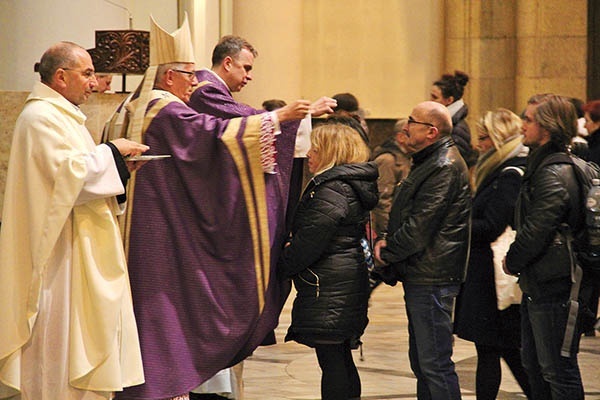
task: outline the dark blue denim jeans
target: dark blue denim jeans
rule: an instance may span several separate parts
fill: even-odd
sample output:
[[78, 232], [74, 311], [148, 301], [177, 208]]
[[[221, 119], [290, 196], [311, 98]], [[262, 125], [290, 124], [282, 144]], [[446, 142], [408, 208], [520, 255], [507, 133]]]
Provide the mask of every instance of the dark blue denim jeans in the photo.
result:
[[461, 398], [458, 379], [453, 361], [451, 360], [453, 343], [453, 330], [452, 317], [455, 300], [461, 285], [417, 285], [403, 283], [409, 328], [409, 356], [411, 367], [417, 378], [417, 399], [422, 400], [453, 400]]
[[528, 295], [523, 295], [521, 311], [522, 317], [522, 361], [529, 378], [533, 400], [578, 400], [584, 398], [584, 394], [580, 372], [577, 359], [577, 353], [579, 346], [580, 335], [576, 333], [571, 348], [571, 357], [563, 357], [560, 353], [565, 331], [568, 315], [568, 292], [563, 295], [532, 300]]

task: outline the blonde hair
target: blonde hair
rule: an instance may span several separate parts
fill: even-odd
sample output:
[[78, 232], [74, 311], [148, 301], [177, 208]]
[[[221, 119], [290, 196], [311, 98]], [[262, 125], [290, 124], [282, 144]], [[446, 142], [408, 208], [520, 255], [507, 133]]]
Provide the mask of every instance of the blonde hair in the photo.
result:
[[508, 109], [503, 108], [499, 108], [493, 111], [487, 111], [480, 119], [477, 125], [479, 131], [489, 135], [496, 150], [500, 149], [506, 140], [514, 136], [520, 132], [522, 125], [522, 121], [520, 117]]
[[360, 163], [368, 161], [370, 156], [370, 150], [359, 133], [355, 130], [345, 125], [336, 123], [320, 125], [311, 132], [311, 147], [319, 153], [320, 162], [316, 169], [318, 173], [338, 165], [354, 163]]

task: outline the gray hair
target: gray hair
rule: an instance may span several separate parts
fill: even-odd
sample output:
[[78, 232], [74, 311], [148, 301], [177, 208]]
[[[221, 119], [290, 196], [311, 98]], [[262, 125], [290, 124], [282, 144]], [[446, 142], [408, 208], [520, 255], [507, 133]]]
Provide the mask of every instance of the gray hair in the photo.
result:
[[47, 84], [51, 83], [55, 73], [59, 68], [74, 67], [77, 62], [77, 58], [74, 52], [78, 49], [86, 50], [84, 48], [72, 42], [62, 41], [50, 47], [42, 56], [41, 60], [37, 65], [37, 69], [40, 74], [42, 82]]

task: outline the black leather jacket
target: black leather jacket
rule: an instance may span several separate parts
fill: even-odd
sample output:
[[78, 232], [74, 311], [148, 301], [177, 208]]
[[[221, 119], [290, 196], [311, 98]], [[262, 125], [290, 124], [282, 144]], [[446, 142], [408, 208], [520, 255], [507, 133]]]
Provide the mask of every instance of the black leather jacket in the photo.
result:
[[554, 144], [550, 142], [538, 148], [529, 155], [527, 163], [527, 171], [523, 178], [520, 195], [516, 208], [515, 220], [517, 235], [506, 257], [506, 266], [511, 273], [520, 274], [520, 286], [524, 293], [537, 297], [569, 291], [571, 285], [570, 276], [570, 263], [565, 261], [559, 269], [549, 267], [552, 263], [544, 262], [540, 266], [538, 261], [562, 240], [559, 234], [560, 225], [566, 223], [575, 231], [581, 228], [583, 219], [579, 187], [572, 165], [557, 163], [539, 168], [545, 158], [560, 151]]
[[392, 265], [396, 272], [398, 280], [413, 284], [458, 284], [464, 281], [469, 249], [471, 196], [467, 167], [451, 137], [444, 138], [413, 155], [413, 165], [409, 175], [398, 188], [391, 210], [388, 228], [387, 247], [381, 249], [381, 258]]

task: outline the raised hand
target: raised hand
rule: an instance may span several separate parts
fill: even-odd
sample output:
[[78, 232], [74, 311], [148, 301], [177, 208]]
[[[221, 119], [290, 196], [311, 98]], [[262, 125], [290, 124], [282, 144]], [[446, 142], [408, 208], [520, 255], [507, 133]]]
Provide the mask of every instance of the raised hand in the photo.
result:
[[302, 119], [309, 113], [310, 103], [308, 100], [298, 100], [296, 101], [276, 110], [275, 112], [280, 122], [291, 120], [295, 120]]
[[337, 102], [335, 99], [323, 96], [311, 104], [309, 111], [313, 117], [317, 117], [325, 114], [329, 114], [334, 112], [333, 108], [337, 107]]

